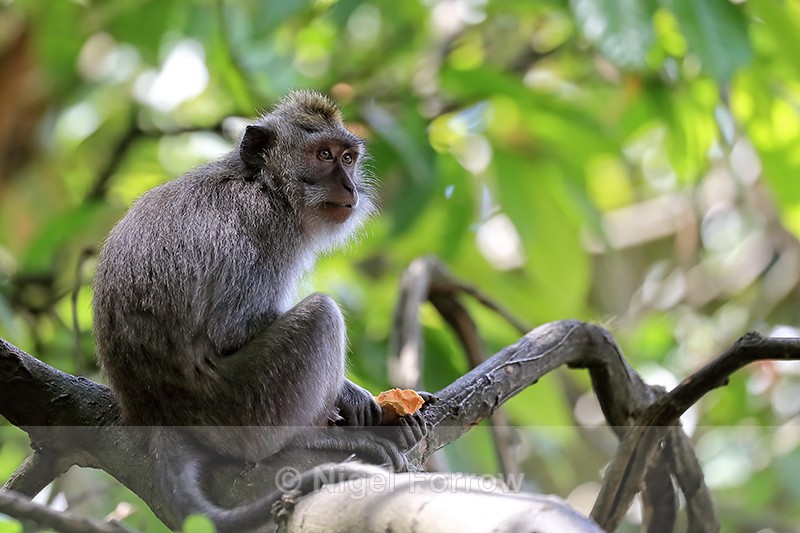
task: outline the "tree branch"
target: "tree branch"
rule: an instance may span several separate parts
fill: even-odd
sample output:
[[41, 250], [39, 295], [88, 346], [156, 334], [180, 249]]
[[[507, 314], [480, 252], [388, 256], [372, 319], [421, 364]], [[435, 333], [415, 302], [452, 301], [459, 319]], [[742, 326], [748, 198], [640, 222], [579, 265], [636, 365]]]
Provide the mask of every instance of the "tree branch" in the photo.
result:
[[137, 141], [150, 137], [159, 137], [198, 132], [211, 132], [223, 135], [223, 125], [221, 121], [215, 124], [206, 127], [196, 126], [183, 127], [166, 130], [145, 130], [140, 127], [138, 118], [139, 109], [135, 107], [130, 110], [128, 125], [124, 133], [110, 150], [110, 155], [104, 165], [99, 171], [92, 185], [85, 198], [86, 203], [97, 201], [105, 197], [112, 179], [123, 163], [129, 152]]
[[[576, 321], [560, 321], [536, 328], [438, 393], [439, 402], [426, 409], [425, 417], [434, 426], [427, 439], [409, 454], [412, 462], [419, 465], [434, 451], [453, 441], [496, 410], [498, 406], [557, 367], [563, 365], [588, 369], [602, 408], [609, 422], [618, 434], [624, 433], [624, 427], [645, 423], [672, 424], [688, 405], [702, 395], [704, 387], [712, 388], [722, 383], [727, 375], [751, 361], [768, 358], [793, 359], [800, 357], [800, 342], [796, 340], [766, 339], [753, 335], [746, 336], [729, 351], [668, 394], [663, 396], [643, 382], [624, 360], [610, 335], [601, 327]], [[109, 389], [87, 379], [71, 376], [40, 362], [4, 341], [0, 341], [0, 414], [29, 433], [34, 448], [61, 455], [61, 464], [76, 464], [104, 469], [142, 498], [167, 525], [177, 526], [174, 510], [164, 509], [153, 463], [140, 430], [117, 425], [119, 410]], [[641, 486], [649, 451], [665, 438], [667, 428], [660, 427], [645, 433], [639, 425], [628, 432], [608, 473], [596, 509], [602, 510], [592, 515], [603, 528], [612, 529], [619, 512], [624, 513], [632, 497]], [[674, 474], [690, 494], [704, 494], [704, 485], [687, 440], [674, 447], [675, 464], [681, 465]], [[244, 485], [237, 488], [237, 497], [255, 497], [274, 481], [265, 475], [259, 480], [257, 471]], [[670, 438], [687, 439], [679, 428], [674, 427]], [[211, 496], [226, 499], [221, 490]]]
[[317, 533], [321, 531], [390, 531], [394, 533], [416, 533], [422, 531], [535, 531], [539, 533], [602, 533], [601, 529], [558, 498], [528, 493], [517, 493], [494, 480], [460, 474], [433, 474], [407, 473], [393, 474], [381, 469], [376, 469], [372, 476], [327, 487], [299, 500], [289, 516], [284, 530], [296, 533]]
[[[141, 429], [116, 425], [119, 411], [108, 388], [84, 378], [76, 378], [52, 368], [5, 342], [0, 342], [0, 414], [27, 431], [35, 448], [59, 453], [75, 464], [103, 469], [140, 496], [166, 524], [174, 526], [178, 525], [175, 511], [164, 508], [154, 462], [147, 449]], [[564, 321], [540, 327], [437, 394], [439, 402], [427, 410], [426, 417], [434, 426], [429, 437], [411, 456], [411, 461], [420, 466], [431, 452], [460, 437], [470, 427], [491, 414], [501, 403], [537, 380], [547, 372], [565, 362], [581, 360], [586, 346], [599, 329], [576, 321]], [[257, 468], [239, 488], [238, 497], [253, 498], [274, 482], [274, 474], [264, 471], [260, 480]], [[215, 491], [211, 495], [222, 501], [232, 493], [229, 484], [226, 490]], [[612, 370], [609, 375], [619, 374]]]
[[62, 456], [41, 450], [35, 450], [33, 454], [29, 456], [3, 485], [2, 490], [10, 490], [32, 498], [58, 477], [68, 470], [71, 465], [69, 461], [65, 461]]
[[0, 493], [0, 513], [20, 519], [30, 520], [63, 533], [132, 533], [133, 530], [118, 522], [106, 522], [78, 516], [68, 512], [55, 510], [46, 506], [35, 503], [19, 493], [3, 489]]
[[[630, 505], [660, 443], [669, 435], [669, 439], [687, 439], [684, 433], [673, 426], [681, 415], [707, 392], [725, 384], [732, 373], [753, 362], [766, 359], [787, 360], [800, 360], [800, 338], [765, 338], [756, 333], [748, 333], [737, 341], [728, 350], [647, 407], [633, 427], [624, 437], [607, 472], [613, 474], [614, 483], [604, 483], [591, 514], [598, 523], [607, 529], [613, 529], [617, 527]], [[688, 489], [705, 500], [711, 501], [704, 489], [698, 494], [696, 477], [699, 467], [695, 467], [696, 458], [692, 455], [676, 458], [676, 464], [682, 464], [687, 468], [686, 473], [692, 472], [692, 478], [684, 480]], [[691, 448], [687, 441], [676, 448], [683, 451]]]
[[[421, 358], [421, 334], [417, 311], [427, 297], [455, 332], [473, 367], [482, 360], [482, 344], [475, 324], [458, 298], [458, 293], [467, 293], [489, 309], [493, 310], [518, 329], [524, 328], [520, 321], [482, 294], [479, 290], [456, 279], [435, 258], [425, 257], [412, 262], [402, 279], [399, 302], [396, 308], [393, 345], [398, 350], [393, 352], [398, 362], [415, 360], [417, 369]], [[624, 484], [625, 472], [611, 471], [613, 475], [607, 476], [605, 486], [622, 483], [628, 491], [627, 496], [631, 497], [641, 490], [642, 495], [645, 529], [650, 532], [671, 531], [675, 522], [677, 511], [677, 500], [671, 477], [674, 473], [686, 497], [697, 496], [689, 507], [690, 527], [703, 527], [710, 531], [719, 527], [710, 495], [690, 442], [682, 431], [675, 429], [672, 438], [666, 442], [674, 443], [675, 450], [660, 451], [648, 458], [648, 467], [634, 483]], [[640, 416], [661, 393], [660, 389], [647, 386], [626, 364], [611, 336], [606, 334], [602, 343], [612, 348], [605, 357], [599, 352], [593, 352], [592, 361], [581, 366], [589, 368], [595, 390], [606, 418], [621, 440], [636, 416]], [[496, 417], [503, 415], [498, 409], [492, 416], [492, 433], [501, 466], [505, 471], [511, 471], [514, 463], [507, 445], [508, 437], [508, 421], [504, 432]], [[627, 500], [611, 505], [620, 519], [630, 504]], [[615, 370], [618, 377], [628, 376], [626, 380], [610, 380], [609, 365]], [[625, 395], [625, 401], [614, 402], [615, 393]], [[594, 515], [603, 525], [605, 517]], [[562, 364], [572, 364], [568, 358]], [[707, 528], [710, 524], [715, 524], [715, 528]]]

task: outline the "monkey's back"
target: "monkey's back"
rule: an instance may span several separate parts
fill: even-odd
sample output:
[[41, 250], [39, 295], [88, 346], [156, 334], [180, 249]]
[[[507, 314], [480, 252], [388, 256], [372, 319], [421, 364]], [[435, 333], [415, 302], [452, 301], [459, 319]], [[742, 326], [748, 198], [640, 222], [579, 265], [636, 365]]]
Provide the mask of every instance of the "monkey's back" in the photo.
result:
[[127, 424], [209, 425], [230, 423], [222, 418], [225, 410], [201, 409], [197, 402], [214, 402], [214, 390], [224, 385], [215, 371], [215, 359], [241, 348], [254, 333], [276, 317], [291, 300], [295, 281], [279, 273], [292, 270], [274, 265], [274, 257], [287, 257], [286, 249], [296, 237], [292, 228], [275, 226], [279, 208], [252, 184], [236, 177], [229, 158], [203, 166], [144, 194], [111, 232], [101, 254], [94, 280], [94, 326], [100, 364], [121, 404]]

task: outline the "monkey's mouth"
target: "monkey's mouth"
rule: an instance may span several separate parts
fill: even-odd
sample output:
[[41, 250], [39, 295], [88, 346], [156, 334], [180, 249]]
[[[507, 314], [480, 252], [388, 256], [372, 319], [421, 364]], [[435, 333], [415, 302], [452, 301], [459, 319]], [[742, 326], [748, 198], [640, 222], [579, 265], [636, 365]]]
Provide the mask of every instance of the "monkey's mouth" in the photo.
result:
[[323, 211], [332, 222], [340, 224], [345, 222], [351, 215], [355, 206], [351, 204], [343, 204], [332, 202], [324, 202], [321, 206]]

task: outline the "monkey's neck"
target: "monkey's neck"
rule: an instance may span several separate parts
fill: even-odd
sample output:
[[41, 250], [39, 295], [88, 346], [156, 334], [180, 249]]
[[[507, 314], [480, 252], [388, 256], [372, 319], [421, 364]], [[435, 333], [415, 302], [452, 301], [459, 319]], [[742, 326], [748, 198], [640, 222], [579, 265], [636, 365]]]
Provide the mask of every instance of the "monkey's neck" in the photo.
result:
[[301, 216], [292, 206], [289, 200], [276, 190], [262, 191], [262, 185], [251, 183], [249, 189], [239, 191], [242, 199], [237, 209], [243, 228], [254, 248], [256, 258], [254, 267], [260, 274], [257, 292], [273, 305], [271, 311], [281, 315], [294, 305], [301, 282], [314, 266], [318, 254], [313, 240], [307, 235], [302, 226]]

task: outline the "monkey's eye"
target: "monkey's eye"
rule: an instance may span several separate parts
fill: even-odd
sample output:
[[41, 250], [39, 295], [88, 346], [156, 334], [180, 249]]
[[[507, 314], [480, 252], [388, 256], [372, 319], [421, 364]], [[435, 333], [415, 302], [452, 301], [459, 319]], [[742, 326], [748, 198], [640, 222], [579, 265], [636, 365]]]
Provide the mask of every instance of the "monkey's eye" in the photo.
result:
[[345, 153], [342, 157], [342, 162], [347, 165], [348, 165], [352, 164], [354, 160], [353, 156], [349, 153]]
[[323, 148], [319, 150], [317, 154], [320, 159], [325, 160], [331, 160], [333, 159], [333, 155], [330, 149], [328, 148]]

